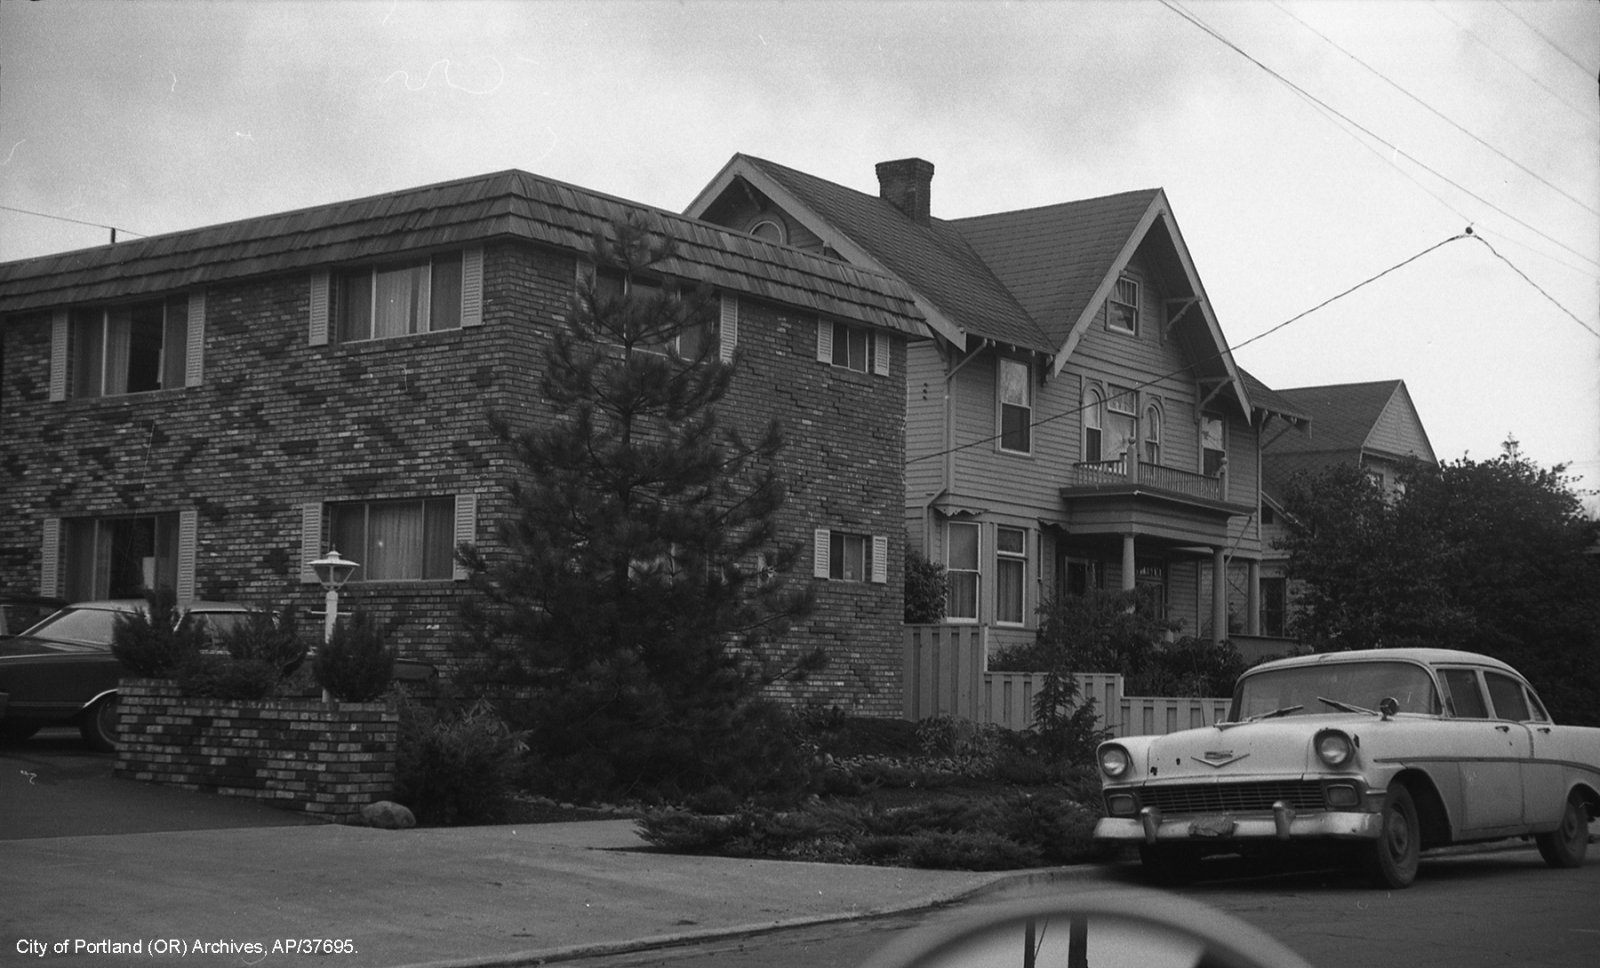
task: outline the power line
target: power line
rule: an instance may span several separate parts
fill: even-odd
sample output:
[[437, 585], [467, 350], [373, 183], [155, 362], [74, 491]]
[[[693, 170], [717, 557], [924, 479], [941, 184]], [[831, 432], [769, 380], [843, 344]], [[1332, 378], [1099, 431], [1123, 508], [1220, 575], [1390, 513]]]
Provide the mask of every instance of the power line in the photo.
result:
[[115, 241], [115, 234], [119, 232], [143, 238], [148, 236], [142, 233], [135, 232], [110, 225], [33, 211], [12, 206], [0, 205], [0, 210], [9, 211], [32, 216], [99, 228], [108, 229], [113, 233], [111, 241]]
[[1600, 215], [1600, 211], [1556, 185], [1421, 99], [1331, 39], [1275, 0], [1274, 6], [1332, 47], [1400, 93], [1443, 121], [1554, 191], [1593, 214]]
[[1499, 5], [1545, 42], [1548, 46], [1574, 65], [1587, 77], [1594, 73], [1593, 69], [1587, 67], [1564, 49], [1557, 44], [1539, 28], [1502, 0], [1500, 0]]
[[1474, 234], [1474, 238], [1488, 248], [1490, 252], [1503, 262], [1515, 272], [1526, 282], [1553, 304], [1596, 338], [1600, 338], [1600, 331], [1583, 320], [1557, 300], [1549, 293], [1536, 283], [1524, 272], [1507, 258], [1500, 253], [1486, 240]]
[[1320, 99], [1259, 60], [1172, 0], [1161, 0], [1162, 4], [1213, 38], [1249, 61], [1294, 92], [1335, 116], [1346, 124], [1388, 148], [1395, 156], [1404, 158], [1470, 197], [1544, 239], [1591, 264], [1600, 267], [1600, 263], [1498, 206], [1445, 175]]
[[1600, 125], [1600, 121], [1587, 110], [1571, 103], [1559, 92], [1554, 90], [1480, 37], [1470, 27], [1451, 16], [1443, 4], [1432, 3], [1427, 5], [1429, 9], [1448, 20], [1458, 28], [1476, 41], [1480, 46], [1518, 72], [1581, 118], [1590, 125]]
[[[1469, 228], [1462, 233], [1438, 242], [1295, 315], [1231, 347], [1196, 360], [1184, 366], [1136, 384], [1119, 395], [1124, 396], [1182, 375], [1199, 364], [1218, 360], [1271, 335], [1323, 308], [1453, 242], [1474, 236]], [[909, 459], [908, 464], [941, 457], [1000, 439], [1001, 434], [993, 434], [966, 443]], [[1029, 429], [1082, 413], [1089, 405], [1081, 404], [1063, 411], [1030, 422]]]

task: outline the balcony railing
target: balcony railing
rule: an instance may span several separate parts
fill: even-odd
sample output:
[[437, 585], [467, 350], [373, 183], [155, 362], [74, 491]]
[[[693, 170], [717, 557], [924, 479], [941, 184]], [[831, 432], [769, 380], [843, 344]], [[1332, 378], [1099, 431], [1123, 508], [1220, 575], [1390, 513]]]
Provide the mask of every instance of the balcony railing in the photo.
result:
[[1074, 464], [1068, 471], [1067, 484], [1068, 488], [1089, 488], [1131, 485], [1137, 485], [1217, 501], [1224, 500], [1223, 479], [1221, 475], [1209, 476], [1162, 465], [1149, 463], [1128, 456], [1116, 459]]

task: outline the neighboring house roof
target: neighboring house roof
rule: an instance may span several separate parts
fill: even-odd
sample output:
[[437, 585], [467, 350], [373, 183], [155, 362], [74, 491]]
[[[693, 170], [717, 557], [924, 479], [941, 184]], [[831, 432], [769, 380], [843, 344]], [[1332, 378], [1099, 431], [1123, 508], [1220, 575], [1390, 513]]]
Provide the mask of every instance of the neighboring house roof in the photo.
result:
[[1171, 292], [1197, 297], [1177, 327], [1206, 381], [1229, 382], [1242, 408], [1251, 409], [1248, 391], [1212, 312], [1163, 191], [1151, 189], [1018, 211], [953, 220], [910, 218], [889, 201], [762, 159], [738, 153], [691, 203], [687, 212], [701, 216], [742, 178], [847, 259], [897, 275], [911, 288], [933, 331], [958, 348], [970, 350], [969, 337], [1042, 354], [1053, 360], [1053, 371], [1059, 374], [1085, 329], [1100, 311], [1130, 259], [1142, 249]]
[[1283, 434], [1266, 442], [1264, 468], [1267, 486], [1279, 492], [1295, 472], [1314, 472], [1335, 463], [1355, 462], [1374, 457], [1397, 461], [1414, 459], [1431, 462], [1437, 460], [1417, 412], [1402, 379], [1278, 390], [1277, 395], [1312, 418], [1310, 432]]
[[586, 252], [595, 232], [631, 214], [643, 213], [677, 240], [677, 256], [659, 267], [667, 274], [918, 336], [925, 335], [910, 293], [902, 282], [879, 272], [764, 241], [711, 224], [514, 169], [365, 198], [0, 265], [0, 312], [8, 313], [221, 284], [259, 276], [394, 256], [400, 252], [510, 238]]

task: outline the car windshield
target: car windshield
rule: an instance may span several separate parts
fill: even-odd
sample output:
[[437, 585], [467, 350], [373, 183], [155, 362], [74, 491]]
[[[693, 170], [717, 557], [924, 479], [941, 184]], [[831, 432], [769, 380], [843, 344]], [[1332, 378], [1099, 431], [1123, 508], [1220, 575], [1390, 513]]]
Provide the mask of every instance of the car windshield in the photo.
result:
[[65, 608], [53, 614], [27, 631], [27, 635], [80, 644], [108, 646], [112, 640], [117, 611], [100, 608]]
[[1329, 700], [1368, 710], [1377, 710], [1382, 699], [1392, 697], [1397, 701], [1400, 712], [1435, 714], [1441, 709], [1432, 676], [1421, 666], [1401, 661], [1325, 662], [1252, 674], [1242, 679], [1236, 691], [1229, 719], [1236, 722], [1271, 714], [1286, 715], [1332, 712], [1337, 708], [1321, 700]]

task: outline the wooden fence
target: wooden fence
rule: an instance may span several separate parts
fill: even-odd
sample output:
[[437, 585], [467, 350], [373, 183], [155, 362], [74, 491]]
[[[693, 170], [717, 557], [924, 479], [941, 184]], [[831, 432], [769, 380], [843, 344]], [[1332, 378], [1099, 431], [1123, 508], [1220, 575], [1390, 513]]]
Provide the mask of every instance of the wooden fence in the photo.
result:
[[[987, 669], [987, 630], [984, 626], [930, 625], [907, 625], [904, 637], [904, 718], [914, 721], [943, 715], [1020, 730], [1033, 724], [1033, 698], [1044, 676], [1037, 672], [992, 672]], [[1094, 701], [1100, 726], [1115, 736], [1163, 734], [1216, 723], [1226, 717], [1230, 699], [1213, 697], [1139, 697], [1123, 695], [1123, 676], [1110, 673], [1091, 673], [1077, 675], [1080, 698]]]

